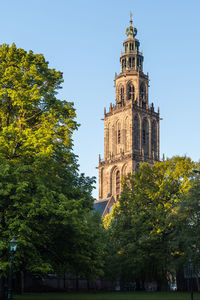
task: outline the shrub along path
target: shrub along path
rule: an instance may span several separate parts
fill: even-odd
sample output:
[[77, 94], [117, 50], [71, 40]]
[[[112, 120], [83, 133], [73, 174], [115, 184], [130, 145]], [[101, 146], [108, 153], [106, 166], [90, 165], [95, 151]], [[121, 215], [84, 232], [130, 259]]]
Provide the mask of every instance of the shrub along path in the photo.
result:
[[[147, 293], [141, 292], [112, 292], [108, 293], [55, 293], [41, 294], [43, 293], [37, 294], [31, 294], [15, 295], [12, 300], [190, 300], [191, 298], [189, 293], [180, 293], [176, 292], [162, 293], [156, 292], [158, 293], [145, 292]], [[198, 300], [200, 299], [200, 295], [198, 294], [194, 294], [194, 300]]]

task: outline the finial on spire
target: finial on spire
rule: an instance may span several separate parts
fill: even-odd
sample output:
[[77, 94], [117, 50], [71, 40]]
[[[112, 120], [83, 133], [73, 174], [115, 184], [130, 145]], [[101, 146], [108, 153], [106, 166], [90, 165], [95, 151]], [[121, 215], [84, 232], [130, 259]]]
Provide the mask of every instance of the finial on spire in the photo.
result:
[[132, 17], [133, 15], [131, 11], [130, 12], [130, 25], [126, 30], [126, 34], [129, 38], [133, 38], [135, 37], [137, 33], [137, 29], [132, 25], [133, 22]]
[[132, 25], [133, 22], [132, 17], [133, 15], [131, 11], [130, 12], [130, 24]]
[[130, 22], [131, 26], [133, 22], [132, 19], [132, 12], [130, 10]]

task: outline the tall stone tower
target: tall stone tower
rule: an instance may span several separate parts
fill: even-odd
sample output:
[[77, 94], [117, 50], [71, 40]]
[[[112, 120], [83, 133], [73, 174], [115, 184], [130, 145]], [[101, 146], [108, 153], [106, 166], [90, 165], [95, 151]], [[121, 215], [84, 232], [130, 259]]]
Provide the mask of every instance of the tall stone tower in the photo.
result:
[[132, 23], [132, 14], [130, 20], [130, 25], [126, 30], [127, 39], [123, 43], [124, 50], [121, 54], [120, 59], [121, 67], [121, 71], [119, 75], [115, 74], [115, 89], [116, 93], [114, 106], [111, 102], [108, 113], [104, 108], [104, 160], [99, 155], [99, 200], [95, 201], [96, 210], [100, 210], [102, 215], [108, 214], [112, 206], [119, 198], [121, 191], [121, 181], [122, 177], [137, 170], [140, 162], [147, 162], [152, 164], [159, 159], [159, 111], [155, 113], [153, 103], [149, 104], [148, 94], [149, 82], [149, 76], [143, 72], [143, 63], [144, 59], [143, 54], [139, 49], [140, 43], [136, 38], [137, 30]]

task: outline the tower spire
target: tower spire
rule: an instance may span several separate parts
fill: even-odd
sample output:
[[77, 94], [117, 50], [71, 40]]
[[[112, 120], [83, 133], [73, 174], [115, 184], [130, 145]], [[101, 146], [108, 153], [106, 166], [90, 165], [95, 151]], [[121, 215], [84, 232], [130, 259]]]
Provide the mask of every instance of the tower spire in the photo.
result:
[[121, 68], [121, 73], [115, 76], [115, 105], [111, 104], [109, 111], [104, 113], [104, 160], [99, 160], [99, 201], [96, 200], [95, 207], [105, 217], [111, 211], [112, 206], [118, 199], [122, 190], [121, 179], [128, 174], [138, 170], [140, 162], [147, 162], [152, 166], [154, 162], [159, 160], [159, 125], [160, 117], [159, 113], [154, 111], [154, 107], [149, 105], [149, 76], [143, 72], [143, 53], [140, 52], [140, 41], [136, 38], [137, 30], [134, 25], [132, 17], [132, 12], [130, 12], [130, 19], [127, 15], [128, 27], [126, 30], [126, 37], [123, 43], [123, 51], [120, 56]]
[[136, 39], [137, 31], [136, 27], [134, 27], [133, 22], [132, 16], [133, 16], [132, 12], [130, 12], [130, 24], [128, 28], [126, 29], [126, 33], [127, 37], [123, 44], [124, 48], [124, 52], [122, 52], [120, 57], [121, 67], [121, 72], [133, 70], [136, 71], [143, 71], [143, 53], [139, 52], [139, 48], [140, 44], [139, 40]]
[[137, 29], [132, 25], [133, 23], [132, 17], [132, 13], [130, 10], [130, 25], [126, 30], [126, 35], [130, 38], [135, 38], [135, 37], [137, 34]]
[[132, 20], [132, 12], [130, 10], [130, 25], [132, 26], [133, 21]]

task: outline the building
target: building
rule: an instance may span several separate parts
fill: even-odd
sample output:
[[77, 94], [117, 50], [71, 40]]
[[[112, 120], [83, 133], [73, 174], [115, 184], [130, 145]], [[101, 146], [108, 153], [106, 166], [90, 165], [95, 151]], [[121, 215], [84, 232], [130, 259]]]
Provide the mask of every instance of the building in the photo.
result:
[[120, 57], [121, 71], [119, 75], [115, 74], [115, 104], [111, 103], [108, 112], [104, 108], [104, 160], [99, 155], [99, 200], [95, 201], [95, 209], [99, 211], [102, 216], [108, 215], [113, 205], [119, 198], [121, 191], [121, 177], [138, 170], [140, 162], [147, 162], [151, 164], [159, 160], [159, 110], [155, 112], [153, 103], [149, 103], [148, 91], [149, 85], [149, 75], [143, 72], [143, 62], [144, 60], [143, 53], [139, 51], [140, 43], [138, 39], [136, 39], [137, 29], [133, 26], [132, 15], [130, 16], [130, 25], [126, 30], [127, 39], [125, 39], [123, 45], [124, 49]]

